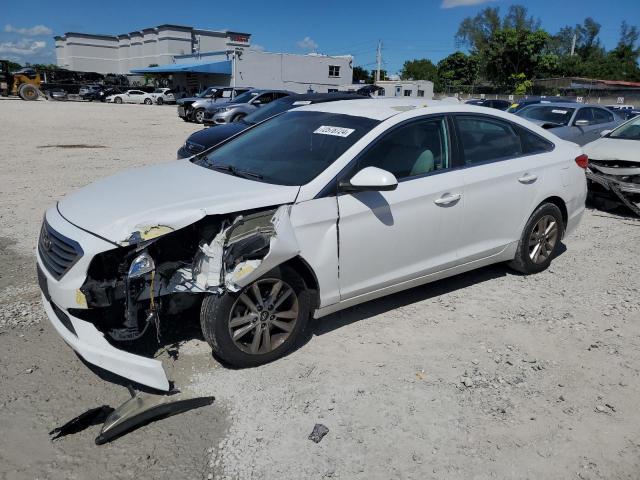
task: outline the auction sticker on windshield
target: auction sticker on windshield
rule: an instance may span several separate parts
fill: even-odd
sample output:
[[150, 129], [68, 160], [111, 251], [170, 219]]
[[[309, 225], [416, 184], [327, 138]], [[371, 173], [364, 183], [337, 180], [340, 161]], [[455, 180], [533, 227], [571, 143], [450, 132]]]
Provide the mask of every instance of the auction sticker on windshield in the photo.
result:
[[353, 129], [333, 126], [321, 126], [312, 133], [336, 136], [343, 137], [347, 137], [356, 130]]
[[552, 113], [561, 114], [565, 114], [568, 112], [565, 110], [559, 110], [556, 109], [552, 110]]

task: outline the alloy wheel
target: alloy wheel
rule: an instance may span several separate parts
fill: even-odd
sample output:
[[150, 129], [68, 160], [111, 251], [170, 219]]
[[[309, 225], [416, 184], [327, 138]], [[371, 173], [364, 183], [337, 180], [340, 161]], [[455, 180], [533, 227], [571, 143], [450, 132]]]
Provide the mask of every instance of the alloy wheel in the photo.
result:
[[542, 264], [548, 259], [555, 249], [559, 236], [558, 224], [555, 218], [551, 215], [546, 215], [538, 220], [531, 232], [529, 239], [529, 256], [532, 262], [536, 264]]
[[228, 327], [231, 338], [237, 348], [246, 353], [255, 355], [268, 353], [274, 350], [284, 343], [291, 334], [296, 324], [298, 317], [299, 308], [297, 295], [291, 286], [282, 280], [275, 278], [267, 278], [256, 281], [245, 289], [236, 300], [229, 315]]

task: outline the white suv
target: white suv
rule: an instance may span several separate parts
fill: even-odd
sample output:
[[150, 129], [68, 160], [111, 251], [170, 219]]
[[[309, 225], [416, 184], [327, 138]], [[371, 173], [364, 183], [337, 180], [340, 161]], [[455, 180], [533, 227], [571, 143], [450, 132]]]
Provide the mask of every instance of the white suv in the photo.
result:
[[116, 348], [119, 342], [134, 340], [168, 321], [165, 312], [179, 312], [196, 303], [201, 305], [200, 319], [204, 335], [219, 358], [239, 367], [260, 365], [284, 355], [303, 335], [311, 317], [318, 318], [361, 302], [497, 262], [507, 262], [519, 272], [534, 273], [546, 269], [560, 250], [562, 238], [576, 227], [584, 211], [587, 160], [580, 148], [514, 115], [483, 107], [399, 99], [373, 99], [307, 105], [284, 113], [247, 130], [188, 161], [175, 161], [123, 172], [78, 190], [47, 211], [36, 253], [44, 307], [53, 325], [66, 342], [89, 362], [150, 387], [167, 390], [170, 386], [160, 362]]

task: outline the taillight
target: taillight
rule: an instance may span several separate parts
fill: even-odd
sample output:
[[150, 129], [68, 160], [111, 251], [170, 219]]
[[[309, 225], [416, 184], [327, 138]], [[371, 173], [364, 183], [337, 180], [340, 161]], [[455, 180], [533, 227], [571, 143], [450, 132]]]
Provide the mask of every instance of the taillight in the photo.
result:
[[576, 163], [580, 168], [585, 169], [588, 167], [588, 157], [586, 154], [582, 154], [575, 158]]

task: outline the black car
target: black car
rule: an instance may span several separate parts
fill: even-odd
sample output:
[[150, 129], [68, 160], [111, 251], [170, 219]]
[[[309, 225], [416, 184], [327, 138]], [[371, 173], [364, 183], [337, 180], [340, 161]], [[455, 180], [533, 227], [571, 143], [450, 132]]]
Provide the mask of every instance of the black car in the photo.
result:
[[525, 107], [529, 105], [541, 103], [575, 103], [575, 100], [566, 97], [556, 96], [549, 96], [547, 97], [530, 97], [523, 99], [519, 101], [515, 101], [506, 111], [510, 113], [515, 113]]
[[282, 112], [304, 105], [342, 100], [352, 100], [363, 99], [367, 97], [345, 93], [314, 93], [312, 94], [295, 94], [276, 100], [248, 115], [239, 121], [203, 129], [191, 135], [177, 153], [177, 159], [187, 158], [200, 153], [250, 127]]
[[506, 100], [494, 99], [473, 99], [468, 101], [465, 103], [472, 105], [476, 105], [485, 107], [492, 108], [504, 111], [508, 109], [512, 103]]

